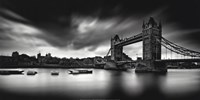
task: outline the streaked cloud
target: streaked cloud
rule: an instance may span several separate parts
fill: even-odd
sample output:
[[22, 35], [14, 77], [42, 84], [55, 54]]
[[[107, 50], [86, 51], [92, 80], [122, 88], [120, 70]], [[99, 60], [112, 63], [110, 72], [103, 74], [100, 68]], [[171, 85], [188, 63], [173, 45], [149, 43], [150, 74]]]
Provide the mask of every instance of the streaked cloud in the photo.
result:
[[[68, 11], [63, 10], [64, 8], [57, 6], [58, 9], [48, 9], [52, 7], [47, 5], [47, 8], [43, 9], [43, 5], [40, 7], [33, 9], [32, 6], [25, 11], [18, 14], [21, 10], [15, 9], [10, 10], [5, 8], [0, 10], [0, 39], [1, 43], [0, 47], [2, 52], [11, 52], [16, 50], [33, 55], [40, 51], [44, 53], [52, 52], [52, 55], [63, 57], [75, 57], [100, 56], [105, 56], [110, 48], [110, 38], [117, 34], [121, 37], [129, 37], [137, 34], [142, 32], [142, 26], [143, 20], [147, 20], [151, 16], [157, 19], [157, 21], [161, 20], [163, 24], [163, 37], [180, 44], [181, 45], [186, 47], [193, 48], [197, 46], [198, 39], [192, 40], [189, 34], [197, 35], [199, 28], [183, 28], [180, 22], [172, 20], [173, 15], [170, 15], [171, 11], [170, 5], [165, 5], [148, 8], [150, 4], [145, 4], [146, 6], [138, 10], [133, 8], [137, 8], [141, 6], [135, 4], [130, 6], [127, 1], [112, 6], [105, 4], [107, 7], [99, 6], [95, 9], [81, 9], [77, 11], [76, 9], [68, 8], [65, 9]], [[124, 52], [132, 57], [141, 56], [142, 50], [142, 43], [138, 43], [128, 46], [124, 47]], [[25, 6], [20, 3], [15, 5], [20, 8]], [[189, 46], [189, 43], [193, 43], [196, 42], [195, 46]], [[29, 12], [35, 11], [35, 9], [39, 10], [33, 14]], [[181, 42], [184, 38], [185, 43]], [[139, 4], [143, 4], [143, 2], [139, 2]], [[72, 5], [76, 6], [76, 4], [76, 3]], [[45, 4], [49, 2], [44, 2]], [[79, 8], [81, 6], [77, 6]], [[72, 9], [72, 11], [68, 10]]]

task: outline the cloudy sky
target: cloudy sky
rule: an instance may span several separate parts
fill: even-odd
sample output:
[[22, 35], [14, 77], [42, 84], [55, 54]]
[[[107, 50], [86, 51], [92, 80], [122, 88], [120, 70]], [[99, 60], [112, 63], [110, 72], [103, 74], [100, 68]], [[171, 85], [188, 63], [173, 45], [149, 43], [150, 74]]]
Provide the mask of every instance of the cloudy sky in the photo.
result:
[[[0, 55], [11, 55], [11, 52], [16, 51], [30, 55], [35, 55], [40, 51], [43, 55], [50, 52], [53, 56], [62, 57], [82, 57], [105, 56], [110, 47], [110, 38], [116, 34], [122, 37], [129, 37], [142, 31], [142, 26], [143, 20], [147, 21], [152, 15], [157, 21], [161, 21], [163, 26], [163, 37], [180, 45], [193, 50], [200, 51], [199, 45], [200, 41], [200, 3], [198, 0], [170, 0], [166, 1], [160, 0], [91, 0], [0, 0]], [[124, 47], [124, 52], [134, 58], [136, 55], [141, 56], [142, 50], [142, 44], [141, 42]]]

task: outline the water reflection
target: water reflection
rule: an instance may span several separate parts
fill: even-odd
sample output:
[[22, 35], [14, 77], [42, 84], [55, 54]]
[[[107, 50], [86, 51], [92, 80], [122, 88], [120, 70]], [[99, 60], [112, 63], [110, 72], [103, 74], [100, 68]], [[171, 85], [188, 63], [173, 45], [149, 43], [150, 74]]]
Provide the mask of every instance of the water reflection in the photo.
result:
[[164, 93], [169, 96], [177, 97], [181, 97], [188, 96], [192, 94], [198, 93], [200, 89], [200, 70], [198, 69], [189, 70], [185, 69], [186, 70], [170, 70], [170, 73], [168, 73], [166, 78], [167, 78], [164, 83], [164, 86], [162, 88]]
[[[134, 70], [124, 71], [114, 71], [110, 70], [94, 69], [92, 74], [84, 74], [76, 75], [68, 74], [68, 69], [32, 69], [39, 72], [34, 76], [20, 75], [16, 75], [0, 76], [0, 90], [8, 94], [20, 95], [20, 97], [28, 97], [32, 96], [35, 98], [39, 98], [44, 97], [44, 99], [55, 97], [56, 99], [61, 97], [65, 99], [68, 98], [74, 98], [78, 99], [91, 98], [104, 99], [108, 98], [113, 99], [129, 99], [127, 98], [136, 99], [146, 99], [150, 98], [154, 99], [173, 98], [183, 98], [187, 96], [196, 96], [200, 89], [200, 70], [169, 70], [167, 74], [155, 74], [149, 73], [135, 74]], [[50, 71], [56, 71], [60, 72], [58, 76], [52, 76]], [[30, 69], [25, 69], [26, 73]]]
[[150, 73], [149, 73], [138, 73], [136, 74], [137, 78], [138, 83], [139, 82], [142, 93], [141, 92], [140, 98], [149, 99], [147, 98], [152, 98], [152, 97], [157, 100], [161, 99], [166, 98], [161, 89], [163, 86], [164, 88], [164, 83], [166, 80], [166, 76], [167, 74]]

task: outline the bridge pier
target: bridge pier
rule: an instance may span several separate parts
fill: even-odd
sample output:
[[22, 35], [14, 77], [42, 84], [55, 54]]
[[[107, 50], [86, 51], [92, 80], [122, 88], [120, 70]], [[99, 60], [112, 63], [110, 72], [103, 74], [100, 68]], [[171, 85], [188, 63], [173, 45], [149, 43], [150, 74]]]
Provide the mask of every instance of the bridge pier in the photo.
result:
[[153, 60], [143, 60], [139, 62], [137, 62], [137, 63], [135, 71], [136, 73], [151, 72], [162, 73], [166, 73], [167, 71], [167, 69], [165, 63], [159, 62], [157, 62]]

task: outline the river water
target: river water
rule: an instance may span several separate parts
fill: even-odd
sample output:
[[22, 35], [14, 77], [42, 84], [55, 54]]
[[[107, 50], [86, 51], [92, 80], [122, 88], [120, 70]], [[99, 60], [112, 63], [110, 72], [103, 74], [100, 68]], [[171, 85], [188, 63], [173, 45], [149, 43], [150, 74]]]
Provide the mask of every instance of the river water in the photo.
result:
[[[120, 71], [97, 69], [90, 69], [94, 72], [91, 74], [80, 74], [76, 75], [68, 74], [68, 69], [24, 69], [25, 73], [29, 70], [34, 70], [38, 71], [38, 74], [31, 76], [27, 76], [26, 74], [22, 75], [0, 75], [0, 100], [12, 99], [37, 100], [35, 99], [47, 100], [51, 99], [53, 100], [57, 99], [57, 100], [61, 99], [66, 100], [74, 99], [83, 100], [109, 100], [146, 99], [156, 100], [181, 99], [186, 99], [188, 100], [192, 98], [198, 100], [200, 100], [200, 69], [169, 69], [167, 74], [137, 73], [133, 69], [126, 71]], [[50, 71], [58, 71], [60, 72], [58, 76], [52, 76]]]

